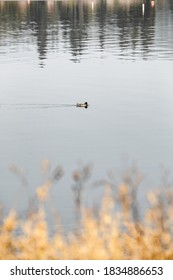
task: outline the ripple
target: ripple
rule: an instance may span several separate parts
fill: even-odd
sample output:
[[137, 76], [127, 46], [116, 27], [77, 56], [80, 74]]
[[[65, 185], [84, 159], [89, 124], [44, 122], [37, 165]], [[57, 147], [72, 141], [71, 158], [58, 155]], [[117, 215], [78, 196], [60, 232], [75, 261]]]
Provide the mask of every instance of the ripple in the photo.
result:
[[[132, 5], [129, 13], [128, 7], [112, 7], [108, 12], [104, 9], [103, 15], [98, 8], [92, 15], [90, 10], [84, 10], [83, 14], [77, 14], [70, 6], [65, 11], [62, 6], [57, 3], [59, 8], [57, 13], [56, 7], [50, 11], [44, 11], [44, 17], [42, 17], [42, 5], [39, 6], [39, 11], [33, 8], [30, 12], [23, 13], [16, 18], [8, 9], [4, 11], [0, 11], [2, 15], [0, 31], [1, 40], [0, 41], [0, 61], [8, 61], [9, 57], [13, 55], [20, 60], [21, 54], [30, 57], [31, 51], [36, 50], [39, 60], [44, 60], [48, 59], [48, 54], [52, 52], [58, 52], [59, 55], [66, 53], [72, 54], [70, 60], [78, 59], [94, 57], [100, 57], [101, 53], [103, 58], [109, 56], [115, 56], [119, 59], [144, 59], [151, 59], [149, 58], [172, 60], [173, 50], [173, 18], [167, 5], [162, 10], [159, 6], [155, 8], [155, 13], [151, 12], [151, 7], [146, 7], [146, 19], [141, 13], [141, 7], [136, 4]], [[36, 58], [33, 55], [33, 60]]]

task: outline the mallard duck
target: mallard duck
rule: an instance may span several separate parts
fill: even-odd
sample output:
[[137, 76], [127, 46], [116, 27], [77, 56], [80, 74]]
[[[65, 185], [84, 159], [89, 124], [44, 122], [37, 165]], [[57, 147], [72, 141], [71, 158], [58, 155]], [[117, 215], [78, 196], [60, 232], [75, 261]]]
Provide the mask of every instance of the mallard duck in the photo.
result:
[[88, 102], [83, 102], [85, 103], [78, 103], [77, 102], [76, 107], [81, 107], [88, 108], [89, 104], [88, 106]]

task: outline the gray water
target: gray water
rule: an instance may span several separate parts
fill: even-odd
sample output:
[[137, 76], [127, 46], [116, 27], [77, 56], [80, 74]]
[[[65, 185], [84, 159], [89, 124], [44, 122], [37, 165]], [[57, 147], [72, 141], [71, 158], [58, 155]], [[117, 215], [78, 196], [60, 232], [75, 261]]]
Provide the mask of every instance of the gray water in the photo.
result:
[[[119, 170], [126, 160], [136, 161], [140, 169], [149, 176], [160, 176], [159, 166], [162, 164], [171, 171], [173, 167], [172, 155], [173, 131], [173, 83], [172, 79], [173, 67], [173, 5], [171, 0], [139, 1], [102, 1], [72, 1], [0, 1], [0, 176], [1, 180], [0, 189], [0, 201], [6, 209], [17, 206], [21, 209], [27, 208], [28, 197], [33, 195], [35, 190], [43, 181], [40, 171], [40, 164], [43, 159], [49, 159], [53, 168], [57, 165], [61, 165], [66, 173], [53, 190], [54, 202], [66, 228], [72, 228], [74, 224], [74, 207], [71, 187], [73, 183], [71, 172], [78, 167], [78, 161], [82, 161], [84, 165], [90, 162], [93, 164], [93, 180], [106, 177], [107, 170]], [[9, 169], [10, 164], [14, 164], [19, 168], [26, 170], [27, 185], [22, 187], [20, 181]], [[87, 109], [74, 107], [75, 103], [86, 102], [90, 105]], [[91, 200], [89, 194], [86, 200]]]

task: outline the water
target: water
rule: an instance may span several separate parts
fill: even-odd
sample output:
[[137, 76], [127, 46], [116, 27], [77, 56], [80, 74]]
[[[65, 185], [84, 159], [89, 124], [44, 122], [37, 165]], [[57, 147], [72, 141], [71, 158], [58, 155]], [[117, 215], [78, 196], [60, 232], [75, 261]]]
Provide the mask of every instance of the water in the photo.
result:
[[[93, 180], [105, 177], [108, 170], [119, 170], [125, 163], [128, 156], [129, 161], [135, 160], [141, 169], [150, 176], [160, 176], [159, 164], [163, 164], [172, 171], [173, 115], [172, 105], [173, 101], [172, 71], [173, 67], [173, 6], [171, 0], [159, 1], [105, 1], [67, 1], [0, 1], [0, 158], [0, 176], [1, 180], [0, 195], [0, 200], [6, 210], [12, 207], [26, 209], [28, 202], [28, 197], [33, 195], [35, 190], [43, 181], [40, 169], [40, 164], [43, 159], [49, 159], [52, 165], [52, 169], [57, 165], [62, 165], [66, 174], [53, 189], [53, 205], [61, 216], [65, 229], [74, 228], [74, 207], [71, 187], [73, 183], [71, 172], [78, 167], [78, 161], [85, 163], [91, 162], [94, 166], [93, 173]], [[19, 179], [8, 170], [11, 163], [26, 170], [27, 186], [21, 186]], [[88, 109], [76, 108], [74, 104], [87, 101], [90, 105]], [[94, 197], [86, 196], [87, 203], [100, 195], [94, 193]]]

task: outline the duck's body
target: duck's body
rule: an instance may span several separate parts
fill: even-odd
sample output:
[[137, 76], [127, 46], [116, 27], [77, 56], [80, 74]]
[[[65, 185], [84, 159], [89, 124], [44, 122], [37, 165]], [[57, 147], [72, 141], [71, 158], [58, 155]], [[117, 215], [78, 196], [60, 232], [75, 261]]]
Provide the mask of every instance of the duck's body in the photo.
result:
[[88, 102], [83, 102], [85, 103], [78, 103], [77, 102], [76, 107], [79, 107], [88, 108], [89, 104], [88, 106]]

